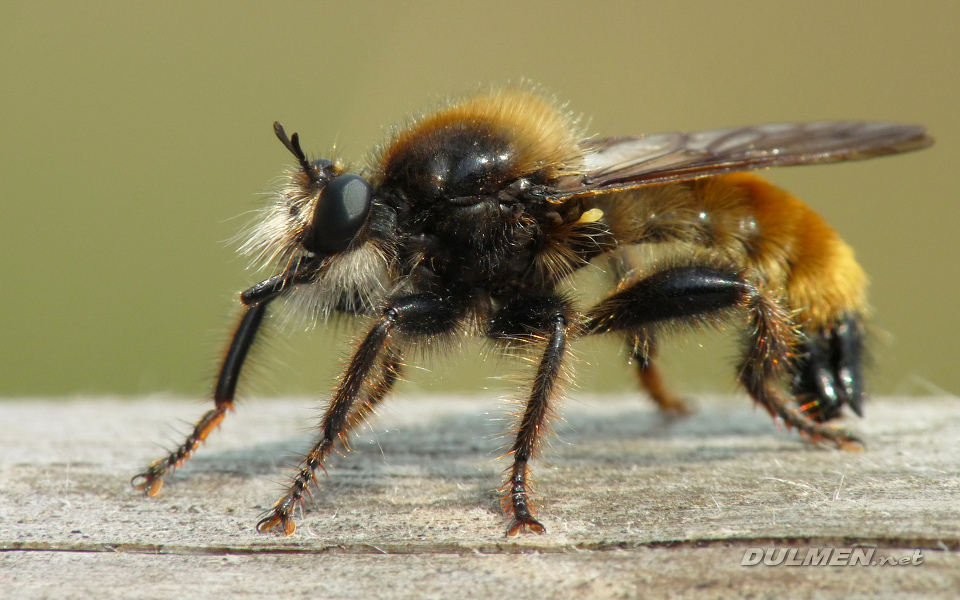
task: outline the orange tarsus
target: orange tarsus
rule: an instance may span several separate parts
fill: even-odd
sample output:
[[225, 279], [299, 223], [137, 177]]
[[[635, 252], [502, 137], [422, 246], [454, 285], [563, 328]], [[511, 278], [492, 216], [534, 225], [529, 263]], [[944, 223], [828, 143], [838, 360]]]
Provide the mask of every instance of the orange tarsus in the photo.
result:
[[150, 481], [146, 490], [146, 494], [151, 497], [156, 496], [160, 491], [164, 483], [162, 478], [158, 478]]
[[293, 534], [296, 528], [295, 522], [291, 519], [286, 519], [279, 515], [274, 515], [274, 516], [258, 525], [257, 530], [262, 533], [270, 531], [274, 529], [279, 525], [283, 524], [283, 535], [288, 536]]
[[163, 479], [161, 478], [152, 479], [144, 475], [142, 482], [135, 485], [135, 489], [139, 491], [144, 491], [147, 496], [153, 497], [157, 495], [163, 486]]
[[679, 416], [689, 415], [695, 412], [683, 399], [675, 395], [667, 389], [659, 369], [654, 365], [650, 365], [646, 368], [638, 368], [638, 374], [642, 387], [646, 390], [662, 412]]
[[530, 523], [524, 522], [517, 522], [506, 532], [506, 537], [515, 537], [522, 533], [530, 533], [545, 534], [545, 527], [540, 523], [535, 521]]
[[863, 452], [865, 449], [862, 443], [854, 440], [844, 439], [835, 440], [839, 449], [850, 452]]
[[212, 418], [199, 433], [198, 438], [201, 441], [205, 441], [206, 438], [212, 430], [219, 426], [225, 417], [225, 411], [221, 411]]

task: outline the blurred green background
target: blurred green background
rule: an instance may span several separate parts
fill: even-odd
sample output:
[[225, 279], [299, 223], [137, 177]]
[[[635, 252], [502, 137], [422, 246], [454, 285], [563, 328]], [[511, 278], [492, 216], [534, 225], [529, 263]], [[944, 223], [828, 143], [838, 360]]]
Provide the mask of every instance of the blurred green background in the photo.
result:
[[[236, 291], [258, 281], [229, 240], [246, 225], [291, 156], [272, 136], [274, 119], [299, 132], [309, 155], [326, 155], [335, 142], [345, 159], [359, 159], [384, 135], [384, 127], [446, 96], [468, 94], [481, 85], [530, 78], [588, 117], [589, 131], [602, 135], [701, 129], [774, 121], [858, 118], [926, 123], [938, 141], [933, 150], [862, 163], [770, 171], [769, 177], [809, 202], [851, 243], [869, 274], [878, 329], [870, 388], [876, 393], [956, 393], [960, 388], [957, 342], [960, 337], [956, 174], [960, 161], [960, 2], [933, 2], [543, 2], [403, 3], [309, 2], [259, 3], [5, 2], [0, 10], [0, 184], [3, 293], [0, 300], [0, 396], [169, 393], [206, 396], [227, 331], [236, 317]], [[258, 393], [327, 395], [356, 329], [345, 325], [304, 331], [291, 327], [269, 337], [260, 351]], [[732, 390], [732, 345], [717, 334], [690, 338], [667, 347], [665, 361], [674, 384], [689, 393]], [[414, 360], [405, 392], [499, 388], [504, 360], [480, 357], [482, 346], [466, 343], [459, 356]], [[585, 341], [577, 345], [581, 391], [628, 390], [634, 382], [614, 342]]]

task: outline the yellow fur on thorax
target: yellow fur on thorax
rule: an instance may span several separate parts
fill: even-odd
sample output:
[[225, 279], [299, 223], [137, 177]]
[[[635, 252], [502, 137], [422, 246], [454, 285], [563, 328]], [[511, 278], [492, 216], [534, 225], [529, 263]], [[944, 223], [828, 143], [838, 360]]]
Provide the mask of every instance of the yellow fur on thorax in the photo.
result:
[[580, 133], [573, 118], [552, 102], [534, 93], [518, 89], [507, 88], [484, 93], [453, 104], [429, 115], [416, 120], [408, 126], [396, 132], [381, 152], [389, 154], [391, 148], [402, 147], [427, 132], [454, 124], [475, 124], [486, 125], [510, 138], [517, 151], [517, 170], [523, 174], [543, 170], [548, 179], [557, 177], [562, 172], [577, 171], [582, 165], [582, 153], [579, 146]]

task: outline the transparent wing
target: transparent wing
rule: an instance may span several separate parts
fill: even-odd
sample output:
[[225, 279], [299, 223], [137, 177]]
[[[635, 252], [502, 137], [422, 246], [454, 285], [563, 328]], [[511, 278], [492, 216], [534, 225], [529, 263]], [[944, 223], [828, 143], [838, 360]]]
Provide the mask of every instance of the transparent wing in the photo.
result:
[[921, 149], [933, 144], [924, 127], [889, 123], [844, 121], [839, 122], [783, 123], [686, 133], [669, 133], [630, 137], [587, 140], [582, 144], [585, 154], [585, 169], [580, 173], [559, 178], [549, 185], [546, 194], [553, 201], [571, 197], [692, 179], [724, 173], [773, 167], [857, 160]]

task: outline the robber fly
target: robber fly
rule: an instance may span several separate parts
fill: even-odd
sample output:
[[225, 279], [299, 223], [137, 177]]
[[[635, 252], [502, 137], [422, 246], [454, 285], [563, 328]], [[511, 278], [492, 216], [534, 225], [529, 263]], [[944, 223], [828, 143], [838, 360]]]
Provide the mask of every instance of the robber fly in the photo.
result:
[[[686, 412], [685, 404], [664, 385], [655, 361], [664, 330], [679, 325], [734, 324], [743, 331], [743, 357], [737, 369], [738, 380], [755, 402], [809, 440], [853, 450], [861, 443], [851, 432], [827, 423], [847, 407], [861, 415], [864, 392], [861, 364], [866, 279], [849, 246], [806, 204], [748, 171], [770, 167], [856, 160], [921, 149], [933, 143], [922, 127], [870, 122], [787, 123], [688, 133], [583, 140], [575, 120], [554, 102], [528, 90], [502, 89], [448, 105], [393, 132], [365, 167], [351, 169], [340, 162], [307, 158], [297, 138], [275, 123], [275, 134], [298, 161], [242, 248], [277, 273], [239, 295], [245, 310], [227, 350], [213, 394], [215, 407], [205, 414], [180, 446], [134, 478], [135, 485], [153, 497], [167, 474], [184, 463], [231, 409], [243, 364], [272, 302], [286, 297], [319, 320], [333, 313], [364, 315], [371, 321], [348, 363], [319, 426], [319, 435], [285, 492], [258, 526], [259, 531], [295, 532], [294, 513], [333, 449], [385, 399], [404, 369], [404, 357], [412, 347], [457, 336], [484, 336], [503, 347], [529, 350], [537, 364], [507, 457], [512, 461], [502, 489], [503, 507], [511, 520], [506, 533], [545, 532], [528, 498], [528, 476], [558, 395], [570, 343], [581, 336], [608, 333], [625, 339], [643, 387], [663, 411]], [[618, 277], [611, 295], [588, 309], [557, 287], [576, 271], [602, 256], [610, 260]], [[674, 259], [639, 265], [625, 253], [632, 246], [669, 245]]]

